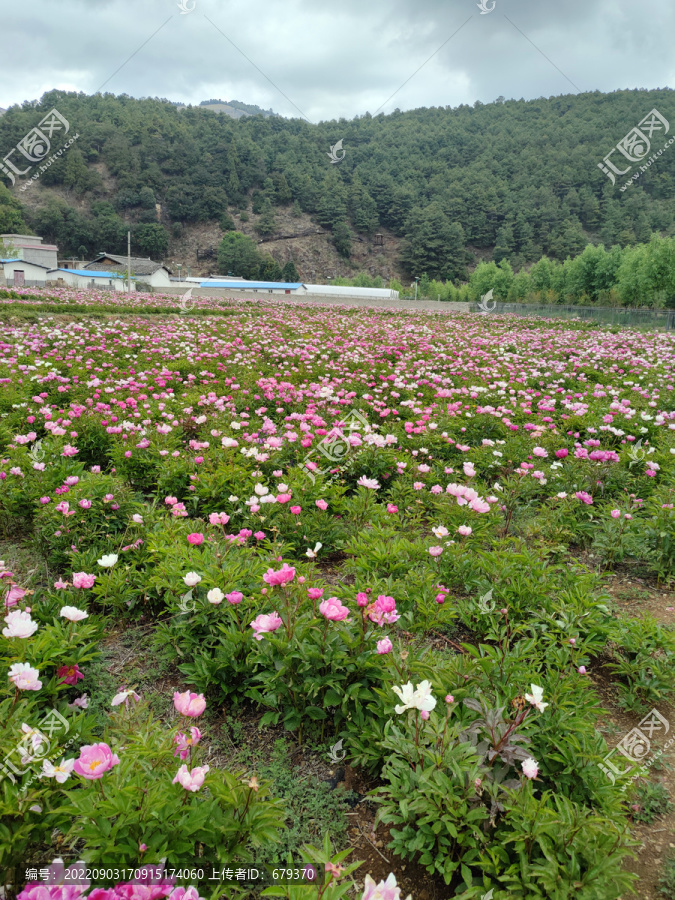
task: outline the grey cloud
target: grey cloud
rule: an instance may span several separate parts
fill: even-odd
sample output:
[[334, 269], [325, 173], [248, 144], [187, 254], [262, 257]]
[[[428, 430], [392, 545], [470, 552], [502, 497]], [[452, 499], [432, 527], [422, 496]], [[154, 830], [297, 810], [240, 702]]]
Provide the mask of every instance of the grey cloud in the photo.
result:
[[[497, 96], [530, 98], [573, 92], [572, 82], [582, 91], [667, 86], [674, 76], [670, 40], [675, 30], [675, 10], [668, 4], [641, 7], [630, 0], [564, 0], [558, 3], [523, 0], [496, 0], [493, 12], [482, 16], [474, 0], [335, 0], [331, 4], [307, 0], [185, 0], [195, 11], [183, 16], [175, 0], [33, 0], [30, 19], [15, 14], [3, 16], [3, 76], [0, 82], [0, 108], [40, 96], [44, 91], [56, 87], [93, 93], [107, 80], [104, 90], [136, 96], [158, 96], [194, 104], [210, 97], [244, 100], [289, 116], [298, 115], [294, 103], [313, 121], [372, 113], [410, 78], [382, 110], [493, 101]], [[216, 25], [271, 79], [272, 84], [215, 29]], [[459, 32], [439, 50], [448, 37], [469, 18]]]

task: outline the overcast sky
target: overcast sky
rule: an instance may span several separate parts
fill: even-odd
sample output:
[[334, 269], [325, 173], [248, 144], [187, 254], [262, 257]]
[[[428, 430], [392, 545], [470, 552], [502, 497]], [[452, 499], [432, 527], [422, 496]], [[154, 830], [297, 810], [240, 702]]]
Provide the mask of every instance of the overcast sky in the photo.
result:
[[212, 97], [254, 103], [287, 116], [304, 116], [312, 122], [384, 111], [491, 101], [499, 96], [520, 99], [596, 90], [674, 87], [675, 57], [671, 46], [675, 29], [675, 5], [669, 0], [649, 3], [617, 0], [482, 0], [489, 12], [482, 14], [474, 0], [181, 0], [191, 11], [182, 15], [177, 0], [33, 0], [23, 8], [13, 0], [0, 0], [2, 31], [0, 108], [36, 98], [53, 88], [93, 93], [100, 90], [137, 97], [154, 96], [194, 104]]

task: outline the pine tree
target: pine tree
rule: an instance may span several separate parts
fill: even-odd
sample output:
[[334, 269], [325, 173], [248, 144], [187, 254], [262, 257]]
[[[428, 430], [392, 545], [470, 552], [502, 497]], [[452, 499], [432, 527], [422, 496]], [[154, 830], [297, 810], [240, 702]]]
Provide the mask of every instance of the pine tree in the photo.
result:
[[268, 236], [275, 233], [277, 229], [277, 225], [274, 213], [272, 208], [268, 207], [263, 212], [260, 218], [254, 227], [256, 232], [262, 236]]
[[262, 260], [259, 266], [256, 277], [261, 281], [274, 282], [278, 282], [282, 281], [282, 269], [276, 260], [270, 255], [266, 255]]
[[344, 220], [337, 223], [333, 228], [332, 234], [334, 246], [340, 255], [348, 259], [351, 254], [352, 238], [352, 234], [347, 224]]
[[418, 207], [413, 210], [406, 225], [407, 238], [402, 250], [402, 262], [409, 274], [415, 277], [426, 271], [430, 277], [439, 277], [445, 279], [455, 279], [464, 275], [466, 254], [464, 248], [464, 236], [461, 226], [457, 223], [449, 223], [441, 207], [437, 202], [433, 202], [423, 209]]
[[320, 196], [317, 203], [316, 218], [321, 225], [332, 228], [346, 219], [347, 207], [344, 187], [338, 176], [331, 172], [326, 177], [322, 183]]
[[236, 276], [244, 278], [255, 278], [261, 262], [261, 258], [254, 240], [238, 231], [233, 231], [225, 234], [218, 250], [218, 268], [220, 273], [225, 274], [231, 273]]
[[282, 270], [281, 277], [284, 282], [296, 283], [300, 281], [300, 276], [293, 260], [289, 260], [284, 266]]
[[514, 251], [515, 247], [515, 240], [513, 230], [510, 224], [503, 224], [497, 233], [497, 238], [493, 253], [493, 258], [498, 264], [502, 259], [506, 259], [510, 257]]

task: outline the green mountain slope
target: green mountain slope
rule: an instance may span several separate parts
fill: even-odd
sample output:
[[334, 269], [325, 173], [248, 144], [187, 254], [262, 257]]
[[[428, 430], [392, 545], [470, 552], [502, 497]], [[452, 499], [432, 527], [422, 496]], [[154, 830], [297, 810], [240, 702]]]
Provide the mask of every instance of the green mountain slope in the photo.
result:
[[[675, 149], [666, 150], [635, 183], [622, 192], [619, 175], [614, 186], [598, 165], [615, 145], [654, 108], [675, 127], [675, 93], [665, 89], [599, 93], [410, 111], [313, 124], [279, 117], [245, 116], [237, 120], [197, 107], [182, 109], [165, 100], [50, 92], [41, 101], [11, 108], [0, 118], [0, 148], [11, 148], [54, 106], [80, 137], [40, 178], [39, 189], [20, 190], [26, 179], [0, 192], [0, 230], [17, 230], [16, 198], [24, 225], [59, 243], [65, 255], [91, 255], [104, 247], [110, 252], [124, 250], [128, 223], [132, 223], [137, 251], [166, 255], [183, 224], [218, 222], [228, 211], [251, 209], [261, 218], [260, 234], [274, 234], [277, 208], [292, 206], [335, 235], [343, 255], [349, 253], [349, 236], [370, 239], [381, 227], [400, 239], [401, 262], [408, 274], [457, 279], [480, 258], [507, 259], [516, 269], [546, 254], [557, 260], [579, 252], [588, 242], [625, 245], [648, 240], [652, 233], [675, 234]], [[653, 135], [654, 150], [667, 141], [657, 133]]]

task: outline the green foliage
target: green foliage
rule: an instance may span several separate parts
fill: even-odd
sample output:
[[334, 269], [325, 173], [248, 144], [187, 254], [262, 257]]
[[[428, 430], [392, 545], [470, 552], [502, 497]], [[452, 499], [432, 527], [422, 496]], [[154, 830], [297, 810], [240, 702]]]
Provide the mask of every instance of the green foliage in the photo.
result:
[[[24, 212], [20, 202], [9, 190], [4, 184], [0, 184], [0, 233], [10, 234], [12, 233], [16, 234], [27, 233], [28, 227], [24, 219]], [[2, 251], [2, 258], [10, 258], [11, 254], [5, 255], [7, 248]]]
[[[151, 209], [149, 190], [174, 222], [217, 221], [229, 203], [239, 206], [255, 190], [274, 207], [292, 203], [330, 229], [346, 218], [357, 233], [370, 234], [381, 225], [405, 239], [404, 263], [409, 274], [456, 280], [463, 275], [468, 248], [490, 252], [496, 262], [507, 259], [515, 270], [544, 254], [561, 262], [582, 252], [587, 244], [624, 247], [629, 251], [620, 281], [622, 302], [655, 302], [673, 297], [668, 253], [651, 257], [629, 245], [648, 242], [653, 233], [670, 234], [675, 221], [672, 202], [675, 163], [667, 153], [622, 197], [598, 171], [597, 162], [608, 150], [600, 135], [620, 135], [626, 122], [639, 122], [650, 108], [667, 106], [671, 98], [666, 90], [614, 92], [610, 103], [598, 104], [592, 95], [417, 110], [354, 119], [340, 124], [345, 147], [370, 147], [370, 152], [350, 151], [349, 162], [326, 170], [325, 148], [335, 142], [335, 122], [311, 124], [258, 112], [235, 120], [195, 106], [180, 110], [168, 101], [100, 95], [90, 96], [58, 90], [46, 93], [39, 102], [9, 109], [0, 122], [2, 145], [10, 148], [54, 105], [80, 130], [79, 142], [42, 176], [43, 182], [92, 199], [103, 195], [104, 185], [94, 166], [105, 164], [127, 209]], [[114, 227], [102, 243], [92, 215], [76, 213], [47, 232], [45, 209], [24, 208], [4, 195], [0, 207], [0, 230], [20, 233], [29, 227], [57, 242], [65, 256], [75, 254], [79, 246], [116, 253]], [[573, 151], [575, 176], [557, 190], [545, 173], [568, 172]], [[518, 147], [517, 173], [513, 168], [513, 147]], [[586, 127], [590, 137], [580, 141]], [[587, 289], [584, 296], [596, 302]]]
[[659, 893], [664, 895], [669, 900], [675, 900], [675, 857], [669, 857], [664, 864], [664, 870], [659, 882]]
[[[342, 900], [349, 895], [355, 888], [354, 882], [350, 877], [363, 863], [356, 863], [347, 864], [346, 859], [351, 854], [352, 850], [345, 850], [338, 853], [334, 853], [329, 834], [326, 834], [321, 847], [310, 845], [304, 847], [301, 855], [304, 862], [324, 865], [326, 869], [326, 880], [324, 885], [316, 886], [316, 893], [310, 886], [281, 885], [264, 889], [261, 896], [283, 898], [289, 900]], [[290, 856], [286, 859], [289, 864], [294, 861]], [[336, 878], [335, 871], [341, 873]], [[332, 871], [327, 867], [333, 866]]]
[[[621, 860], [627, 852], [621, 809], [616, 802], [599, 816], [583, 796], [573, 799], [556, 790], [556, 777], [547, 771], [532, 782], [515, 763], [527, 756], [521, 744], [529, 739], [522, 732], [528, 711], [505, 721], [502, 708], [495, 708], [471, 699], [464, 702], [469, 709], [483, 712], [482, 720], [451, 721], [462, 714], [447, 705], [445, 714], [423, 722], [416, 708], [385, 729], [383, 745], [390, 752], [381, 773], [386, 784], [374, 791], [381, 808], [378, 816], [393, 827], [391, 849], [404, 858], [417, 857], [429, 872], [439, 873], [448, 884], [461, 875], [460, 897], [478, 897], [489, 888], [506, 890], [513, 896], [569, 899], [573, 896], [615, 898], [630, 884], [631, 876], [620, 873]], [[606, 874], [598, 883], [595, 879], [600, 869]], [[603, 884], [603, 892], [597, 894], [597, 884]], [[487, 738], [476, 744], [478, 735]], [[528, 729], [533, 738], [537, 730]]]
[[219, 223], [221, 230], [225, 232], [232, 231], [236, 231], [236, 226], [234, 220], [230, 214], [225, 211], [220, 218]]
[[260, 281], [274, 282], [278, 282], [282, 281], [282, 270], [278, 262], [270, 255], [267, 255], [263, 257], [258, 270], [257, 277]]
[[294, 261], [290, 259], [284, 266], [281, 273], [281, 279], [285, 282], [296, 283], [300, 281], [300, 276]]
[[611, 656], [613, 661], [609, 665], [610, 669], [620, 677], [618, 684], [621, 697], [620, 704], [631, 710], [644, 711], [669, 698], [675, 690], [673, 671], [675, 667], [675, 631], [661, 625], [652, 617], [645, 616], [639, 619], [621, 619], [614, 626], [611, 633]]
[[352, 235], [348, 225], [345, 221], [338, 221], [333, 228], [333, 243], [338, 253], [345, 258], [349, 258], [351, 254], [352, 239]]
[[[63, 497], [69, 508], [65, 513], [57, 508], [58, 504], [53, 502], [41, 507], [35, 519], [35, 543], [52, 565], [61, 566], [70, 562], [72, 548], [80, 554], [90, 550], [92, 555], [107, 553], [115, 550], [127, 529], [130, 516], [134, 510], [132, 495], [127, 485], [122, 483], [113, 476], [98, 474], [82, 473], [80, 481]], [[85, 509], [78, 504], [81, 499], [91, 502], [91, 506]]]
[[[104, 735], [105, 742], [117, 753], [121, 762], [97, 781], [87, 781], [76, 789], [66, 789], [57, 813], [69, 826], [63, 829], [68, 843], [82, 842], [81, 858], [94, 867], [116, 864], [134, 867], [138, 861], [139, 844], [146, 844], [143, 862], [156, 863], [165, 858], [170, 867], [191, 866], [198, 857], [207, 871], [211, 865], [227, 864], [236, 859], [246, 862], [254, 862], [256, 849], [276, 843], [283, 820], [283, 805], [270, 797], [268, 783], [251, 786], [247, 774], [213, 767], [207, 774], [205, 786], [194, 793], [171, 781], [181, 763], [174, 756], [175, 746], [172, 733], [148, 711], [145, 704], [132, 704], [128, 710], [121, 706], [113, 714]], [[188, 770], [201, 765], [201, 746], [190, 751]]]
[[159, 224], [145, 224], [136, 227], [133, 232], [132, 236], [132, 240], [135, 246], [141, 255], [149, 257], [155, 260], [160, 260], [166, 257], [168, 253], [169, 241], [169, 237], [165, 228]]
[[332, 789], [330, 782], [320, 782], [298, 773], [290, 763], [288, 744], [283, 740], [276, 740], [269, 761], [257, 764], [256, 769], [259, 777], [269, 784], [270, 796], [284, 802], [286, 809], [286, 823], [276, 852], [274, 862], [285, 860], [287, 853], [295, 860], [299, 859], [303, 846], [310, 842], [320, 842], [328, 835], [332, 843], [340, 850], [345, 849], [348, 821], [346, 815], [352, 795], [348, 792]]
[[231, 231], [226, 233], [218, 249], [218, 264], [219, 272], [226, 274], [230, 272], [239, 277], [253, 280], [257, 275], [261, 260], [256, 244], [252, 239], [237, 231]]
[[669, 814], [675, 808], [670, 801], [669, 793], [663, 784], [655, 783], [645, 780], [639, 780], [634, 794], [631, 798], [630, 812], [634, 822], [652, 824], [656, 818]]
[[[0, 760], [0, 865], [6, 868], [14, 865], [18, 854], [26, 856], [42, 842], [49, 843], [52, 829], [59, 820], [54, 811], [60, 802], [60, 786], [52, 779], [40, 779], [44, 759], [56, 764], [72, 754], [79, 745], [93, 741], [96, 719], [81, 710], [68, 708], [68, 703], [80, 691], [63, 683], [57, 671], [62, 666], [80, 665], [86, 680], [90, 665], [100, 653], [96, 647], [103, 635], [103, 623], [93, 617], [75, 624], [58, 617], [60, 602], [52, 595], [44, 598], [33, 614], [40, 627], [31, 639], [0, 637], [0, 661], [4, 672], [14, 663], [26, 663], [38, 669], [42, 688], [38, 691], [14, 691], [13, 685], [5, 679], [0, 684]], [[27, 729], [32, 729], [41, 736], [35, 744]]]
[[406, 239], [401, 256], [404, 267], [411, 275], [416, 276], [426, 272], [430, 276], [453, 280], [464, 277], [467, 258], [464, 248], [464, 233], [461, 225], [456, 222], [451, 222], [439, 203], [435, 201], [424, 208], [418, 207], [413, 209], [406, 223]]

